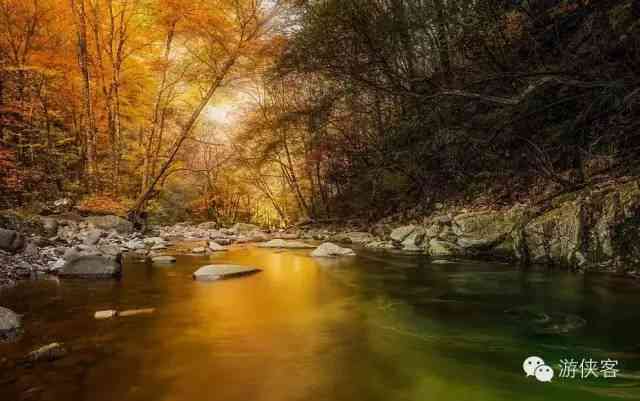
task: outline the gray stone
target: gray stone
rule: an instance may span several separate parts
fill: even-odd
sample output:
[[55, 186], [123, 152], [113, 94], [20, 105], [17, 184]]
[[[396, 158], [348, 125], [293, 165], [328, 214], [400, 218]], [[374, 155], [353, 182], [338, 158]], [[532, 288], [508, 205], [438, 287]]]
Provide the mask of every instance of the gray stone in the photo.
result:
[[104, 235], [105, 233], [101, 230], [96, 229], [93, 229], [82, 232], [79, 235], [84, 245], [96, 245]]
[[66, 262], [58, 274], [63, 277], [83, 277], [88, 278], [117, 277], [121, 275], [122, 271], [121, 263], [115, 259], [102, 256], [81, 256]]
[[347, 248], [343, 248], [335, 244], [331, 243], [324, 243], [311, 253], [311, 256], [316, 257], [326, 257], [349, 256], [354, 256], [357, 254], [351, 249]]
[[418, 251], [423, 243], [425, 239], [426, 235], [426, 231], [421, 227], [416, 227], [411, 234], [408, 235], [402, 242], [402, 246], [404, 250], [411, 251]]
[[11, 310], [0, 306], [0, 340], [9, 340], [14, 339], [17, 335], [21, 327], [21, 317]]
[[109, 215], [107, 216], [94, 216], [88, 217], [84, 220], [86, 221], [90, 227], [105, 230], [114, 230], [121, 234], [129, 234], [134, 231], [133, 224], [127, 220], [117, 216]]
[[261, 270], [253, 267], [233, 265], [208, 265], [197, 270], [193, 275], [193, 279], [200, 281], [212, 281], [233, 278], [254, 274], [260, 272]]
[[410, 226], [405, 226], [394, 229], [391, 233], [390, 236], [393, 241], [400, 243], [402, 242], [410, 235], [415, 231], [417, 227], [414, 225], [408, 225]]
[[464, 250], [457, 245], [453, 243], [435, 239], [429, 241], [428, 249], [428, 253], [432, 256], [436, 257], [449, 256], [458, 256], [464, 254]]
[[0, 228], [0, 250], [6, 250], [4, 251], [14, 252], [20, 249], [24, 244], [24, 240], [21, 234], [16, 231], [12, 230], [8, 230]]
[[41, 217], [41, 223], [44, 231], [47, 236], [51, 237], [57, 235], [59, 224], [57, 220], [53, 218], [43, 217]]

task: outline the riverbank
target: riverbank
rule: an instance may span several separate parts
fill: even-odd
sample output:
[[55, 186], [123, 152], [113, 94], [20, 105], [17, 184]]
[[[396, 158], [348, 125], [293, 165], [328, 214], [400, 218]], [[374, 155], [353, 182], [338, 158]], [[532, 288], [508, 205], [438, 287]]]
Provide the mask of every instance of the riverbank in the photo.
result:
[[640, 278], [640, 180], [634, 179], [561, 195], [535, 205], [518, 204], [498, 209], [482, 209], [440, 204], [432, 215], [409, 218], [387, 218], [375, 224], [305, 224], [278, 231], [264, 230], [255, 225], [239, 223], [231, 227], [219, 227], [214, 221], [197, 224], [181, 223], [171, 226], [154, 226], [143, 234], [135, 231], [131, 223], [119, 216], [97, 216], [83, 217], [70, 213], [56, 215], [24, 217], [10, 212], [3, 212], [0, 231], [0, 285], [6, 286], [38, 274], [62, 274], [62, 269], [78, 258], [91, 258], [96, 275], [117, 274], [118, 258], [129, 257], [145, 260], [168, 255], [167, 250], [174, 240], [201, 241], [197, 249], [171, 249], [173, 253], [194, 253], [216, 252], [231, 244], [265, 242], [273, 239], [330, 241], [385, 252], [402, 252], [425, 255], [434, 258], [476, 258], [514, 261], [524, 265], [539, 264], [578, 271], [602, 271]]

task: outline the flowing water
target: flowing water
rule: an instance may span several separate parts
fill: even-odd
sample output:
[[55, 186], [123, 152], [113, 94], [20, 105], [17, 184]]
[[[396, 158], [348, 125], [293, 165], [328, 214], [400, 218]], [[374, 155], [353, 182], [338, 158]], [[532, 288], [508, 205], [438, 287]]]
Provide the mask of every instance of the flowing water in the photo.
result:
[[[176, 266], [166, 267], [127, 263], [121, 281], [47, 280], [25, 282], [0, 294], [0, 304], [24, 315], [25, 332], [17, 343], [1, 345], [0, 400], [75, 400], [251, 401], [324, 400], [331, 401], [460, 400], [640, 400], [640, 284], [609, 276], [519, 270], [513, 265], [476, 262], [431, 263], [425, 258], [362, 253], [356, 258], [313, 260], [306, 251], [274, 251], [245, 246], [214, 257], [179, 256]], [[226, 262], [261, 267], [264, 272], [248, 277], [209, 283], [193, 281], [191, 274], [201, 265]], [[560, 359], [618, 361], [616, 378], [582, 378], [579, 367], [575, 378], [560, 377]], [[40, 346], [59, 341], [69, 347], [69, 354], [60, 360], [29, 365], [11, 362]], [[541, 357], [556, 371], [551, 383], [539, 382], [522, 371], [523, 360], [532, 354]], [[156, 308], [154, 314], [96, 320], [92, 317], [96, 310]]]

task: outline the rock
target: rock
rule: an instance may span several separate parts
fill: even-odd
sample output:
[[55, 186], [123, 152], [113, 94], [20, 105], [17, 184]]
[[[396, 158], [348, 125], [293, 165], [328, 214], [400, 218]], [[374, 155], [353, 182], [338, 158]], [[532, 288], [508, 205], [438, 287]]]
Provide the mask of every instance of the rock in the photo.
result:
[[106, 216], [93, 216], [85, 218], [85, 222], [87, 222], [90, 227], [108, 231], [109, 230], [114, 230], [121, 234], [131, 234], [134, 230], [133, 224], [127, 220], [120, 217], [111, 215]]
[[193, 279], [200, 281], [212, 281], [237, 277], [254, 274], [260, 272], [261, 270], [253, 267], [232, 265], [208, 265], [197, 270], [193, 275]]
[[143, 309], [139, 309], [122, 311], [117, 313], [118, 318], [119, 317], [127, 317], [146, 314], [151, 314], [155, 312], [155, 308], [147, 308]]
[[326, 257], [349, 256], [354, 256], [357, 254], [351, 249], [347, 248], [343, 248], [339, 246], [332, 243], [324, 243], [311, 253], [311, 256], [316, 257]]
[[192, 248], [191, 251], [192, 253], [201, 254], [206, 252], [206, 248], [204, 247], [195, 247], [197, 248]]
[[226, 247], [219, 245], [217, 242], [211, 241], [208, 244], [209, 250], [211, 250], [213, 252], [221, 252], [229, 250]]
[[524, 228], [525, 241], [531, 263], [549, 263], [567, 266], [571, 266], [574, 261], [575, 254], [580, 248], [582, 235], [584, 228], [582, 216], [582, 209], [577, 201], [569, 202], [538, 217], [529, 222]]
[[0, 340], [4, 341], [11, 340], [15, 339], [17, 336], [21, 327], [21, 317], [11, 310], [0, 306]]
[[16, 231], [12, 230], [8, 230], [0, 228], [0, 250], [3, 250], [11, 252], [15, 252], [22, 248], [24, 244], [24, 240], [21, 234]]
[[102, 256], [80, 256], [80, 257], [67, 261], [59, 272], [60, 277], [77, 277], [94, 278], [119, 277], [122, 273], [122, 267], [119, 260]]
[[410, 226], [405, 226], [397, 228], [392, 231], [390, 236], [392, 240], [398, 243], [402, 242], [410, 235], [415, 231], [417, 227], [414, 225], [408, 225]]
[[247, 234], [252, 232], [257, 231], [260, 229], [258, 226], [252, 224], [240, 223], [236, 223], [230, 230], [236, 234]]
[[102, 230], [94, 229], [90, 229], [92, 230], [85, 231], [79, 234], [79, 236], [84, 244], [87, 245], [96, 245], [104, 235], [105, 234]]
[[51, 272], [56, 272], [62, 268], [65, 264], [66, 263], [64, 259], [57, 259], [49, 264], [48, 269]]
[[133, 239], [129, 241], [128, 241], [122, 245], [125, 247], [132, 250], [138, 250], [146, 248], [144, 242], [138, 239]]
[[200, 224], [197, 226], [199, 229], [206, 230], [213, 230], [217, 229], [218, 225], [216, 222], [211, 221], [209, 222], [204, 222]]
[[23, 252], [24, 255], [31, 258], [37, 258], [39, 254], [39, 249], [35, 241], [29, 240], [26, 245]]
[[157, 256], [152, 258], [152, 262], [155, 264], [165, 265], [170, 264], [172, 264], [176, 263], [176, 258], [172, 256]]
[[41, 217], [41, 223], [44, 231], [47, 236], [51, 237], [56, 236], [58, 231], [59, 225], [58, 221], [56, 219], [47, 217]]
[[425, 236], [430, 239], [438, 237], [441, 231], [441, 225], [438, 223], [432, 223], [425, 231]]
[[144, 238], [143, 243], [148, 246], [154, 246], [160, 244], [164, 245], [166, 242], [163, 238], [159, 237], [146, 237], [148, 238]]
[[73, 201], [69, 198], [62, 198], [53, 202], [53, 211], [57, 214], [69, 211], [73, 205]]
[[507, 211], [486, 211], [462, 214], [455, 217], [453, 227], [454, 232], [459, 237], [457, 242], [459, 246], [465, 249], [482, 250], [488, 249], [504, 241], [515, 229], [520, 222], [523, 216], [523, 210], [517, 207]]
[[151, 247], [152, 252], [153, 251], [162, 250], [167, 249], [167, 246], [162, 244], [157, 244]]
[[248, 233], [248, 238], [249, 242], [263, 242], [271, 240], [272, 238], [270, 235], [260, 231], [255, 231], [249, 234]]
[[105, 310], [103, 311], [99, 311], [95, 312], [94, 317], [95, 319], [100, 320], [109, 319], [114, 317], [117, 315], [117, 311], [113, 310]]
[[31, 362], [36, 362], [45, 361], [50, 362], [62, 358], [67, 355], [67, 351], [62, 344], [58, 343], [51, 343], [51, 344], [41, 347], [31, 352], [27, 356], [27, 360]]
[[428, 246], [428, 253], [432, 256], [436, 257], [449, 256], [459, 256], [464, 254], [464, 250], [456, 244], [449, 242], [441, 240], [435, 239], [430, 239]]
[[306, 249], [315, 248], [315, 246], [304, 243], [299, 241], [295, 241], [279, 239], [275, 239], [265, 243], [259, 244], [258, 247], [265, 248], [275, 248], [298, 249]]
[[390, 241], [372, 241], [374, 242], [367, 243], [365, 247], [369, 249], [375, 249], [382, 250], [395, 249], [395, 245]]
[[74, 246], [76, 247], [71, 247], [66, 250], [63, 257], [65, 261], [69, 262], [83, 256], [100, 256], [100, 252], [96, 247], [88, 246]]
[[351, 243], [364, 245], [370, 242], [375, 241], [375, 237], [371, 234], [367, 232], [349, 232], [345, 233], [338, 234], [333, 236], [332, 240], [338, 242], [347, 243]]
[[233, 242], [233, 240], [228, 238], [218, 238], [213, 241], [214, 242], [220, 245], [225, 246], [231, 245]]
[[412, 232], [412, 233], [405, 237], [405, 238], [402, 242], [402, 246], [404, 250], [411, 251], [419, 251], [423, 249], [422, 246], [426, 236], [426, 231], [421, 227], [416, 227]]
[[96, 248], [101, 254], [113, 257], [117, 257], [117, 255], [121, 254], [122, 250], [119, 245], [100, 245]]

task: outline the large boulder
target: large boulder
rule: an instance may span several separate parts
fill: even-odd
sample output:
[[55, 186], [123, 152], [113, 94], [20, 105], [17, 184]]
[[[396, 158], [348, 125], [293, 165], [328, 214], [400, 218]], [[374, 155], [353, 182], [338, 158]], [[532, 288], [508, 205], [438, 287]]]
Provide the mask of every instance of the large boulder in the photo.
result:
[[14, 339], [17, 335], [21, 327], [21, 319], [19, 315], [9, 309], [0, 306], [0, 340], [5, 341]]
[[64, 266], [60, 269], [58, 274], [63, 277], [96, 278], [120, 277], [122, 273], [122, 266], [119, 258], [113, 258], [97, 255], [91, 255], [89, 256], [81, 256], [66, 262]]
[[21, 234], [16, 231], [12, 230], [8, 230], [0, 228], [0, 250], [3, 250], [11, 252], [15, 252], [20, 249], [24, 246], [24, 239]]
[[461, 214], [455, 217], [453, 223], [453, 231], [458, 237], [457, 244], [464, 249], [479, 250], [486, 250], [504, 241], [519, 225], [524, 212], [519, 208], [515, 208], [507, 211], [485, 211]]
[[311, 257], [326, 257], [349, 256], [355, 256], [356, 254], [352, 249], [346, 248], [341, 247], [332, 243], [325, 243], [321, 245], [311, 253]]
[[127, 220], [121, 217], [113, 215], [107, 215], [105, 216], [92, 216], [85, 218], [85, 222], [91, 227], [107, 231], [114, 230], [121, 234], [131, 234], [134, 230], [133, 224]]
[[581, 240], [585, 228], [583, 218], [583, 208], [579, 201], [573, 201], [562, 204], [558, 207], [543, 214], [530, 221], [524, 228], [524, 236], [530, 262], [571, 266], [575, 265], [577, 254], [581, 248]]
[[261, 270], [253, 267], [233, 265], [208, 265], [197, 270], [193, 275], [193, 279], [200, 281], [214, 281], [219, 280], [239, 277], [254, 274], [260, 272]]
[[273, 248], [296, 249], [305, 249], [315, 248], [315, 246], [311, 245], [298, 241], [287, 240], [279, 239], [275, 239], [273, 240], [259, 244], [258, 247], [265, 248]]

